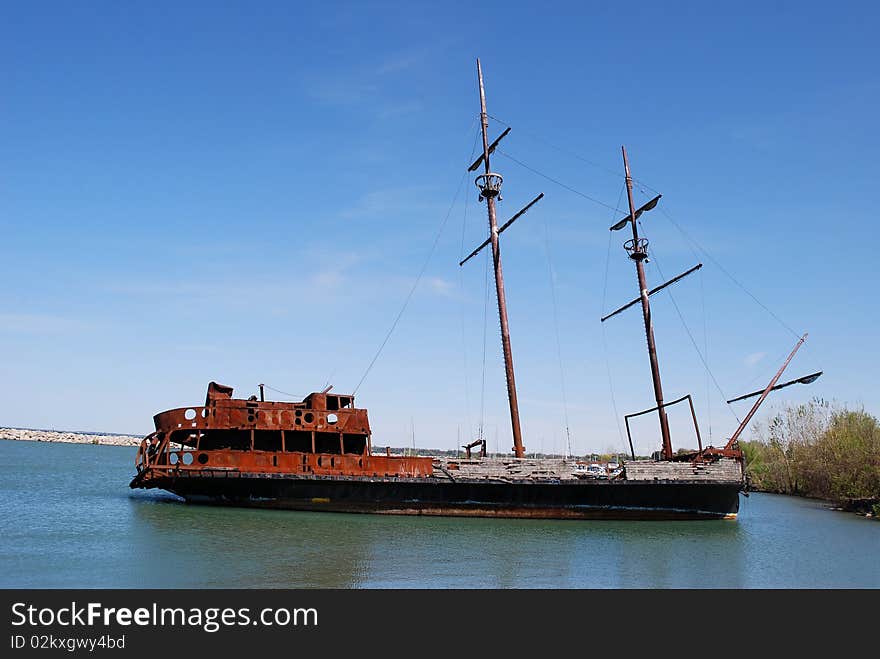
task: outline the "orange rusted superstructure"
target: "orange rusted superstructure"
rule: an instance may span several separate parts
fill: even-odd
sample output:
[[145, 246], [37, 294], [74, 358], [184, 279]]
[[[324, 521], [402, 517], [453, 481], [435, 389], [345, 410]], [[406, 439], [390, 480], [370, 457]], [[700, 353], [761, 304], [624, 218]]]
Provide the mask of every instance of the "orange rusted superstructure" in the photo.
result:
[[132, 482], [133, 487], [159, 487], [170, 478], [195, 476], [222, 477], [243, 473], [250, 475], [295, 475], [414, 478], [431, 476], [433, 470], [431, 457], [371, 455], [370, 428], [366, 409], [355, 409], [353, 396], [325, 392], [312, 393], [301, 402], [273, 402], [232, 398], [232, 388], [210, 382], [205, 405], [167, 410], [154, 416], [155, 431], [142, 440], [136, 459], [137, 475]]

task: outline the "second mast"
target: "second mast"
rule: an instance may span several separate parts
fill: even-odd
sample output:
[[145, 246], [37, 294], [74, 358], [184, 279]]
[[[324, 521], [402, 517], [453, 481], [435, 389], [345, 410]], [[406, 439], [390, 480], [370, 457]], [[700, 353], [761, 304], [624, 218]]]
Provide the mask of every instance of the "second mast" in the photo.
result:
[[652, 375], [653, 385], [659, 417], [662, 438], [664, 459], [671, 460], [673, 455], [668, 419], [663, 399], [663, 394], [653, 328], [644, 264], [647, 257], [647, 240], [639, 237], [638, 232], [637, 220], [638, 216], [633, 203], [633, 187], [627, 155], [625, 147], [621, 147], [623, 158], [632, 232], [633, 238], [625, 244], [625, 248], [636, 265], [639, 288]]
[[514, 445], [513, 450], [517, 458], [524, 458], [525, 450], [523, 445], [519, 414], [507, 311], [496, 216], [496, 197], [500, 198], [502, 177], [490, 169], [490, 150], [487, 137], [488, 121], [481, 66], [478, 58], [477, 63], [480, 94], [484, 173], [477, 178], [477, 184], [480, 189], [481, 197], [486, 199], [496, 288], [507, 387]]

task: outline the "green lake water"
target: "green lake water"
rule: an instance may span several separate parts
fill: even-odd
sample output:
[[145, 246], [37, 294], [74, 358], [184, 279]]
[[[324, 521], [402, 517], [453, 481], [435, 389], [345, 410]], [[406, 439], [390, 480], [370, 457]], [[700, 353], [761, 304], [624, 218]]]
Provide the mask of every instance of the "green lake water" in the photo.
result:
[[742, 588], [880, 587], [880, 522], [830, 510], [822, 502], [764, 494], [742, 497], [738, 521], [644, 522], [501, 520], [315, 513], [192, 506], [167, 493], [128, 489], [136, 449], [127, 447], [0, 441], [0, 587], [33, 588], [221, 588], [259, 587], [384, 588], [654, 588], [719, 587]]

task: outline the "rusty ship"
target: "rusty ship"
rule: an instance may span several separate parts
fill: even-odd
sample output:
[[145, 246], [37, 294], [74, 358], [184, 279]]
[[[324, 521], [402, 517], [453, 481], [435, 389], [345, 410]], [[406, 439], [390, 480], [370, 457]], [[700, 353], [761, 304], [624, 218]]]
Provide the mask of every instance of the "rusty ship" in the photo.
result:
[[[701, 267], [696, 267], [649, 291], [644, 268], [649, 242], [639, 235], [638, 218], [658, 205], [660, 195], [636, 209], [626, 149], [622, 149], [629, 213], [609, 229], [630, 229], [633, 235], [623, 246], [637, 273], [639, 297], [603, 318], [602, 322], [630, 307], [641, 306], [656, 406], [625, 416], [631, 458], [610, 474], [595, 474], [568, 458], [527, 458], [521, 432], [499, 241], [499, 235], [543, 197], [542, 193], [499, 228], [496, 218], [496, 203], [500, 198], [502, 176], [490, 169], [490, 157], [509, 128], [490, 144], [482, 70], [477, 60], [483, 152], [468, 171], [484, 170], [476, 178], [480, 199], [487, 207], [489, 235], [459, 266], [488, 246], [491, 250], [506, 377], [513, 445], [511, 455], [487, 456], [485, 439], [466, 444], [464, 457], [392, 454], [390, 450], [374, 454], [367, 409], [356, 408], [354, 394], [339, 394], [327, 388], [294, 402], [266, 401], [262, 384], [259, 397], [233, 398], [233, 388], [211, 381], [204, 404], [170, 409], [154, 416], [155, 430], [139, 444], [131, 488], [158, 488], [178, 495], [188, 502], [314, 511], [488, 517], [575, 519], [735, 519], [741, 494], [746, 490], [743, 455], [737, 440], [769, 392], [797, 382], [807, 383], [818, 374], [781, 384], [777, 381], [807, 336], [802, 336], [783, 365], [765, 388], [737, 399], [758, 398], [723, 447], [703, 446], [690, 394], [665, 402], [652, 326], [649, 297]], [[666, 408], [688, 401], [699, 449], [674, 453]], [[659, 425], [659, 448], [650, 459], [636, 459], [629, 427], [630, 418], [656, 412]]]

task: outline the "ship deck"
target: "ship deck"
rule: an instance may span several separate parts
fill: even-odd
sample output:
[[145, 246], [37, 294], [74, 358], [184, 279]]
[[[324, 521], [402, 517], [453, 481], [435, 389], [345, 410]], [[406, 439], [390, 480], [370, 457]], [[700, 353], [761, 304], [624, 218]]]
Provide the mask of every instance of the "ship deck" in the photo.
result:
[[[595, 478], [583, 478], [576, 475], [576, 461], [556, 458], [521, 459], [496, 457], [462, 459], [441, 457], [434, 459], [433, 478], [455, 480], [488, 480], [505, 482], [599, 480]], [[628, 481], [742, 482], [742, 465], [735, 459], [723, 458], [711, 462], [676, 462], [645, 460], [628, 461], [624, 465], [624, 473], [620, 479]]]

